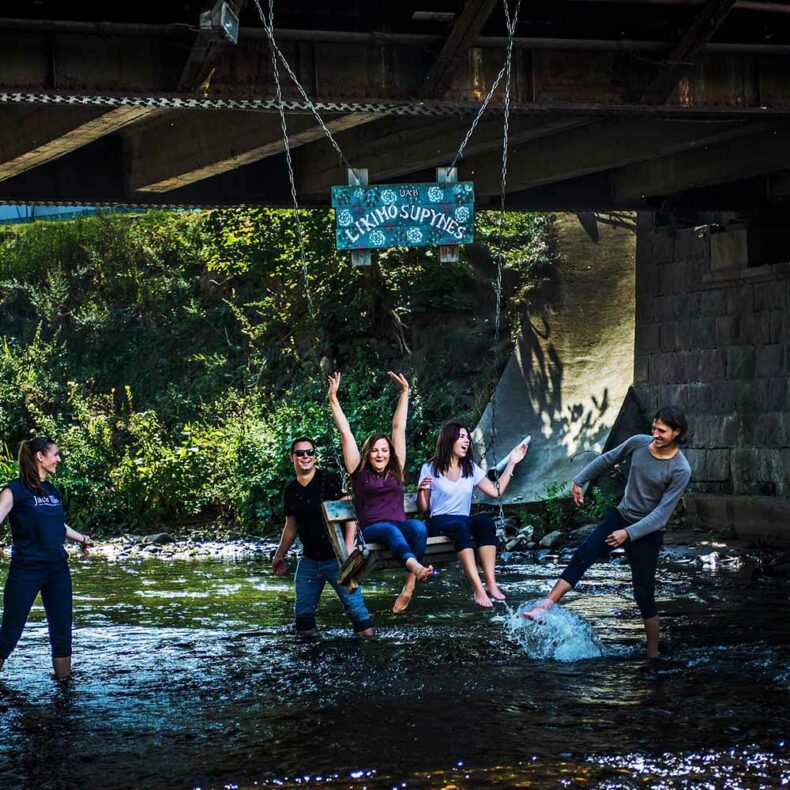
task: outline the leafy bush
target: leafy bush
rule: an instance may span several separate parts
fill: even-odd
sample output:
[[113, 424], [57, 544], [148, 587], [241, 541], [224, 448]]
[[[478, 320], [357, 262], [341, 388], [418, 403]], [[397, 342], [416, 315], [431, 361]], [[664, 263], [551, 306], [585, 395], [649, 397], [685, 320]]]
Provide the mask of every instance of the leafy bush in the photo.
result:
[[568, 483], [552, 483], [545, 486], [545, 493], [542, 499], [541, 521], [544, 533], [556, 530], [567, 531], [578, 525], [599, 522], [606, 511], [617, 504], [618, 499], [614, 494], [606, 492], [599, 487], [590, 487], [586, 492], [583, 505], [577, 508], [573, 504]]
[[[334, 430], [328, 430], [325, 381], [330, 368], [343, 370], [342, 403], [357, 436], [389, 428], [398, 393], [385, 376], [388, 367], [406, 373], [412, 383], [407, 472], [413, 476], [432, 451], [439, 423], [455, 417], [474, 424], [508, 355], [527, 292], [538, 273], [552, 267], [551, 216], [508, 214], [501, 231], [497, 216], [478, 214], [478, 243], [464, 250], [459, 265], [439, 265], [434, 250], [389, 250], [380, 254], [380, 264], [359, 270], [334, 250], [330, 211], [300, 212], [305, 243], [303, 267], [293, 211], [240, 209], [209, 212], [150, 212], [141, 216], [103, 216], [66, 223], [33, 224], [6, 234], [0, 244], [0, 424], [7, 445], [0, 449], [0, 472], [6, 479], [16, 472], [12, 454], [17, 441], [33, 433], [49, 433], [59, 442], [65, 458], [58, 475], [72, 522], [96, 531], [143, 530], [216, 521], [259, 532], [278, 527], [282, 483], [292, 472], [286, 450], [294, 435], [314, 435], [324, 464], [335, 466]], [[492, 350], [496, 255], [503, 259], [503, 321], [500, 347]]]

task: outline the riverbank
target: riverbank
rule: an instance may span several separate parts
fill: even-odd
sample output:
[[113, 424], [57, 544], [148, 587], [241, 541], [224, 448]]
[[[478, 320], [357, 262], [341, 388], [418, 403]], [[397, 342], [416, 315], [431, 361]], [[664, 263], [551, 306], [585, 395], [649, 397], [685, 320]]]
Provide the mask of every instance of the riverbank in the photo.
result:
[[[214, 561], [256, 561], [268, 563], [278, 544], [278, 537], [272, 536], [223, 539], [207, 539], [200, 533], [190, 537], [176, 536], [163, 532], [144, 536], [130, 534], [99, 541], [89, 550], [90, 556], [101, 557], [112, 562], [155, 559], [161, 560]], [[790, 552], [757, 545], [752, 542], [736, 537], [724, 537], [703, 529], [679, 525], [665, 531], [663, 553], [667, 559], [682, 564], [694, 564], [702, 568], [751, 569], [755, 575], [767, 575], [785, 579], [790, 578]], [[561, 557], [567, 557], [584, 532], [584, 528], [566, 534], [563, 540], [551, 539], [552, 546], [541, 545], [543, 541], [535, 542], [528, 548], [524, 542], [514, 550], [502, 550], [499, 555], [499, 562], [504, 565], [513, 563], [559, 561]], [[72, 544], [67, 547], [71, 555], [79, 556], [80, 548]], [[290, 557], [293, 562], [297, 559], [299, 551], [292, 551]], [[621, 549], [614, 552], [614, 556], [625, 553]]]

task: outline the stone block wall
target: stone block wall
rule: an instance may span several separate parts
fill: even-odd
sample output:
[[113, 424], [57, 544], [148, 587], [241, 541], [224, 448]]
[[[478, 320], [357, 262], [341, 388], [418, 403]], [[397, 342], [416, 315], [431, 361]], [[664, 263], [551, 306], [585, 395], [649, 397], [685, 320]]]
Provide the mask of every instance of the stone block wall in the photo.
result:
[[[711, 254], [711, 229], [706, 226], [667, 233], [655, 230], [649, 217], [639, 217], [636, 256], [635, 391], [641, 408], [648, 417], [661, 405], [678, 404], [686, 410], [694, 433], [686, 451], [693, 470], [692, 490], [700, 493], [790, 497], [790, 263], [765, 265], [729, 264], [723, 267]], [[788, 235], [787, 258], [790, 262], [790, 231]]]

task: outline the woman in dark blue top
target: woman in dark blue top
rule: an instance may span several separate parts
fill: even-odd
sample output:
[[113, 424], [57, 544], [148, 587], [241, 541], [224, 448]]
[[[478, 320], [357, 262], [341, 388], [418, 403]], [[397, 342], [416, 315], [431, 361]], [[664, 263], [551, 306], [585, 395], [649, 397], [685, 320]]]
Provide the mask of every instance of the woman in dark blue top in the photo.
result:
[[56, 442], [47, 438], [38, 437], [21, 442], [19, 453], [19, 477], [8, 484], [0, 494], [0, 524], [8, 516], [12, 535], [12, 555], [4, 591], [2, 624], [0, 628], [0, 669], [17, 644], [36, 596], [40, 591], [47, 618], [55, 674], [60, 679], [70, 677], [71, 671], [72, 588], [66, 552], [63, 544], [66, 537], [79, 542], [84, 550], [93, 543], [90, 538], [67, 527], [60, 493], [47, 479], [54, 474], [61, 459]]

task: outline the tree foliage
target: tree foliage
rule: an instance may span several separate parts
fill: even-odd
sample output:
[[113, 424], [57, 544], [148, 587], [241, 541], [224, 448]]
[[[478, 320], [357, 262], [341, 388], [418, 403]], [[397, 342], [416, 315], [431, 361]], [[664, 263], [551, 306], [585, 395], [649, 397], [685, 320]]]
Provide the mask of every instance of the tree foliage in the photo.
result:
[[[235, 210], [206, 212], [150, 212], [139, 216], [109, 215], [63, 223], [41, 223], [5, 232], [0, 243], [0, 426], [6, 445], [0, 452], [0, 471], [7, 479], [13, 471], [11, 451], [19, 440], [33, 433], [49, 433], [60, 443], [66, 459], [58, 475], [74, 523], [108, 531], [222, 521], [253, 531], [269, 531], [279, 511], [280, 490], [290, 470], [286, 450], [290, 438], [301, 433], [316, 436], [325, 465], [334, 465], [333, 436], [327, 425], [325, 378], [331, 368], [344, 371], [342, 398], [353, 428], [360, 435], [389, 427], [397, 394], [385, 378], [387, 368], [406, 373], [413, 385], [409, 438], [409, 470], [413, 473], [431, 449], [439, 423], [451, 417], [474, 423], [485, 405], [533, 289], [552, 267], [552, 216], [526, 214], [478, 215], [476, 244], [464, 249], [460, 264], [439, 264], [435, 250], [385, 250], [373, 267], [357, 268], [334, 249], [331, 211]], [[500, 346], [494, 347], [496, 256], [503, 265], [503, 321]]]

